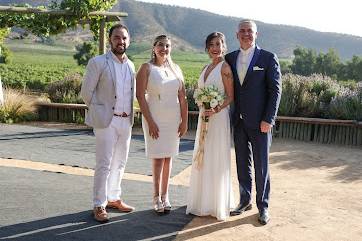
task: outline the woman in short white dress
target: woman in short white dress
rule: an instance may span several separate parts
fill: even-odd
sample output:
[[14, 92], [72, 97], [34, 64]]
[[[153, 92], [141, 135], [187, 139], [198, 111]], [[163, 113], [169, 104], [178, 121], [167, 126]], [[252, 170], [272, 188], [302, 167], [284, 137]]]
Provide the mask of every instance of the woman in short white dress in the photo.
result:
[[232, 192], [230, 167], [231, 163], [231, 140], [229, 110], [229, 105], [233, 100], [234, 95], [232, 74], [230, 66], [224, 61], [223, 56], [226, 50], [225, 38], [223, 34], [219, 32], [214, 32], [209, 35], [206, 40], [206, 50], [211, 59], [211, 63], [206, 66], [203, 70], [198, 81], [198, 87], [202, 88], [206, 86], [215, 86], [225, 97], [223, 104], [219, 105], [212, 109], [206, 110], [201, 107], [195, 141], [194, 155], [194, 159], [199, 147], [202, 124], [202, 116], [209, 116], [207, 131], [204, 141], [204, 152], [202, 160], [197, 159], [192, 165], [186, 213], [191, 213], [200, 216], [205, 216], [210, 215], [215, 217], [219, 220], [225, 220], [229, 215], [230, 209], [234, 208], [233, 192]]
[[153, 174], [154, 194], [153, 201], [155, 211], [159, 213], [168, 212], [172, 209], [168, 196], [168, 191], [169, 181], [172, 163], [172, 159], [178, 155], [180, 138], [187, 130], [187, 106], [185, 88], [181, 70], [172, 60], [170, 55], [171, 51], [171, 40], [165, 35], [160, 35], [155, 38], [152, 51], [152, 57], [150, 61], [141, 65], [136, 78], [136, 94], [140, 107], [143, 116], [142, 123], [144, 133], [146, 150], [146, 156], [153, 160], [152, 168]]

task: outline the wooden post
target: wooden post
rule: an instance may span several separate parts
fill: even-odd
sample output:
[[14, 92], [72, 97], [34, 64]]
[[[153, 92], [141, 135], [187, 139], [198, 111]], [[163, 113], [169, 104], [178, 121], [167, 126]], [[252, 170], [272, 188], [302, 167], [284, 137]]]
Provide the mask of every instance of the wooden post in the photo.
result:
[[0, 77], [0, 108], [4, 103], [4, 97], [2, 83], [1, 78], [1, 74]]
[[107, 18], [103, 17], [100, 24], [99, 35], [99, 54], [101, 55], [105, 53], [106, 51], [106, 42], [105, 27], [106, 19]]

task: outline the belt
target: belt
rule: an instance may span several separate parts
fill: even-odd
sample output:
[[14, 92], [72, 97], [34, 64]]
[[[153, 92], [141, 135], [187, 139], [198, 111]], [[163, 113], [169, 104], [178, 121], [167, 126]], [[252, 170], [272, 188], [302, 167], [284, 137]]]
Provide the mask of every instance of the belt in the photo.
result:
[[115, 116], [122, 117], [129, 117], [130, 115], [124, 112], [122, 114], [118, 114], [114, 113], [113, 115]]

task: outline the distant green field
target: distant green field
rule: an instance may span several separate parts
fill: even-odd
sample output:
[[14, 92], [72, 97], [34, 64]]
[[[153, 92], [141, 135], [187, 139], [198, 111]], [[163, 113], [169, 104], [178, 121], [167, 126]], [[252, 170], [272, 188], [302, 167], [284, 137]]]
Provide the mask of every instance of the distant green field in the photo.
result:
[[[84, 67], [78, 66], [76, 62], [73, 58], [75, 51], [75, 47], [68, 44], [57, 43], [53, 45], [48, 45], [39, 43], [35, 43], [28, 40], [10, 40], [6, 44], [12, 52], [12, 63], [7, 66], [0, 65], [1, 74], [4, 82], [17, 87], [23, 87], [40, 86], [41, 83], [46, 84], [53, 81], [61, 79], [69, 73], [77, 72], [82, 74], [84, 71]], [[178, 64], [183, 71], [187, 85], [193, 85], [197, 80], [203, 66], [209, 61], [208, 57], [205, 53], [185, 52], [175, 50], [172, 54], [173, 61]], [[149, 61], [150, 56], [150, 47], [144, 44], [140, 44], [132, 43], [128, 53], [132, 56], [137, 70], [142, 63]], [[28, 84], [35, 81], [36, 85]]]

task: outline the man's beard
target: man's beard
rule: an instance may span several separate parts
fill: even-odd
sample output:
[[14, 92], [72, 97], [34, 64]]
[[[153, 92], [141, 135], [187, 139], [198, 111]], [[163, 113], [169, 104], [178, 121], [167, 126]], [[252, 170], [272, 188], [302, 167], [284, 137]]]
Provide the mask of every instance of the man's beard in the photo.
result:
[[121, 50], [119, 50], [116, 48], [111, 47], [111, 51], [116, 55], [123, 55], [126, 51], [127, 48], [125, 47]]

